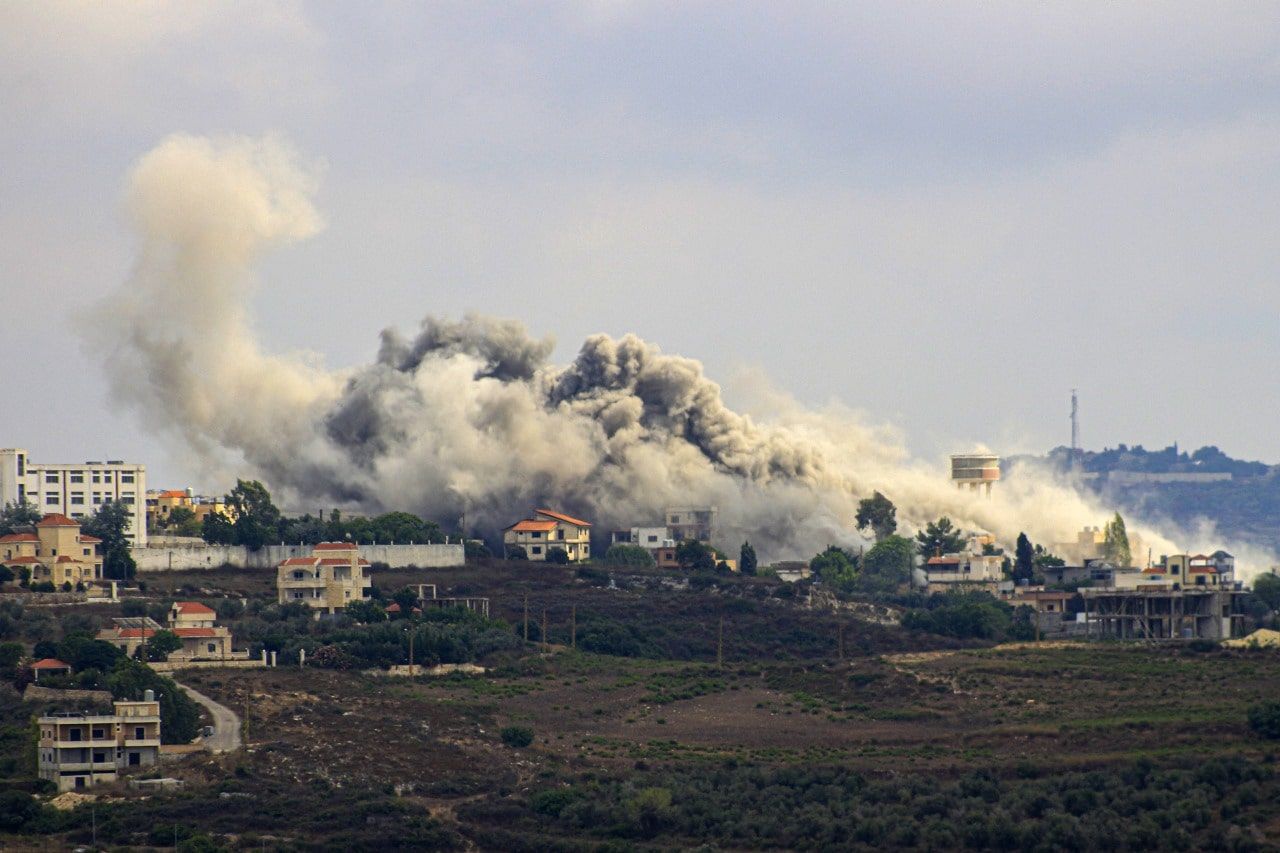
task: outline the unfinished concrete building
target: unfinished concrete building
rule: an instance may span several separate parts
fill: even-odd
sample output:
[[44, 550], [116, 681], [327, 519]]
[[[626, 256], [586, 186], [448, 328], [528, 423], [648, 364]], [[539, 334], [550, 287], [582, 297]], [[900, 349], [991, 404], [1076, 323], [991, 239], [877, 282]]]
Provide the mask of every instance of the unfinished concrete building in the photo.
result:
[[1088, 636], [1103, 638], [1169, 640], [1203, 639], [1220, 640], [1242, 636], [1244, 591], [1221, 589], [1178, 589], [1162, 588], [1133, 590], [1101, 589], [1081, 589], [1080, 593], [1084, 600], [1087, 631]]

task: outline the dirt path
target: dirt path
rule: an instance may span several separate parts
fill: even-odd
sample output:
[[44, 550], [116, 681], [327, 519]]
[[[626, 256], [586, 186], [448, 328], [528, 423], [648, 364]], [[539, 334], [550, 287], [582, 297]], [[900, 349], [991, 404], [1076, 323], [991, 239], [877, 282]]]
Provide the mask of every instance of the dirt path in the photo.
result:
[[176, 685], [192, 699], [206, 708], [214, 720], [214, 733], [204, 739], [205, 749], [217, 753], [235, 751], [241, 747], [241, 718], [227, 707], [218, 703], [191, 687], [179, 683]]

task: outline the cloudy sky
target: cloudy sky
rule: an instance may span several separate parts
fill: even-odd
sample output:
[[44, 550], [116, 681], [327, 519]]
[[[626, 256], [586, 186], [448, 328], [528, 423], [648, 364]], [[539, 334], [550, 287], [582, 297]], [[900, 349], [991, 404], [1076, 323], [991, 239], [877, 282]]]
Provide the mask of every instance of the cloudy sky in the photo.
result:
[[536, 335], [555, 334], [558, 360], [570, 360], [585, 334], [637, 332], [668, 350], [700, 358], [728, 386], [760, 374], [809, 404], [839, 400], [903, 431], [912, 450], [927, 458], [980, 441], [1007, 453], [1067, 442], [1069, 389], [1081, 389], [1084, 444], [1217, 444], [1231, 454], [1280, 462], [1280, 433], [1265, 425], [1280, 403], [1276, 224], [1280, 215], [1280, 17], [1266, 4], [910, 4], [569, 2], [557, 4], [8, 3], [0, 7], [0, 384], [8, 393], [0, 440], [50, 462], [119, 456], [150, 464], [152, 485], [184, 486], [192, 471], [107, 398], [99, 367], [84, 352], [76, 325], [129, 275], [135, 243], [120, 204], [128, 168], [169, 133], [280, 135], [321, 168], [321, 235], [265, 259], [254, 304], [257, 331], [270, 351], [314, 350], [332, 368], [368, 362], [386, 325], [412, 332], [423, 315], [476, 311], [522, 318]]

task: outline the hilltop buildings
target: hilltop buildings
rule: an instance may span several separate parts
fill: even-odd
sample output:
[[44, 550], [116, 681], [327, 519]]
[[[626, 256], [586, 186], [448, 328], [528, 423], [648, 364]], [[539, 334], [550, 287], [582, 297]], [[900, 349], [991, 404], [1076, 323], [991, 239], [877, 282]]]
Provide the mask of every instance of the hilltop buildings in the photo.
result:
[[145, 466], [120, 460], [92, 461], [81, 463], [35, 463], [30, 460], [26, 451], [19, 448], [0, 449], [0, 503], [28, 501], [42, 512], [63, 514], [75, 519], [84, 518], [96, 511], [103, 503], [117, 501], [132, 509], [131, 527], [125, 532], [134, 546], [144, 546], [147, 541], [145, 506], [146, 482]]
[[992, 536], [971, 536], [964, 551], [931, 557], [914, 573], [916, 585], [922, 587], [929, 593], [941, 593], [966, 590], [984, 590], [995, 594], [1003, 577], [1003, 554], [986, 553], [986, 546], [994, 543]]
[[234, 514], [222, 498], [197, 497], [191, 488], [182, 490], [152, 490], [145, 493], [147, 526], [152, 529], [166, 525], [175, 509], [186, 509], [191, 511], [197, 522], [202, 523], [207, 516], [214, 513], [221, 514], [229, 520], [234, 520]]
[[580, 562], [590, 558], [590, 522], [547, 509], [537, 509], [531, 518], [523, 519], [508, 527], [504, 533], [504, 548], [509, 550], [516, 547], [522, 548], [529, 561], [546, 561], [551, 548], [560, 548], [564, 550], [570, 562]]
[[50, 582], [57, 588], [70, 587], [102, 580], [103, 574], [102, 557], [98, 552], [101, 539], [80, 533], [80, 523], [62, 514], [52, 513], [44, 516], [35, 526], [35, 532], [15, 533], [0, 537], [0, 563], [14, 570], [26, 569], [31, 581], [37, 583]]
[[346, 542], [324, 542], [316, 545], [311, 556], [285, 558], [278, 566], [277, 585], [279, 603], [302, 602], [319, 612], [338, 613], [353, 601], [368, 597], [372, 582], [368, 570], [369, 562], [361, 557], [357, 544]]
[[228, 628], [216, 625], [216, 613], [210, 608], [197, 602], [182, 601], [173, 603], [165, 627], [147, 617], [118, 617], [113, 620], [113, 627], [100, 630], [96, 638], [113, 644], [131, 657], [160, 630], [169, 630], [182, 641], [182, 648], [169, 653], [168, 661], [233, 660], [248, 660], [248, 651], [234, 652], [233, 638]]
[[56, 784], [59, 792], [87, 787], [97, 783], [115, 781], [123, 768], [154, 766], [158, 761], [161, 736], [160, 707], [151, 690], [146, 690], [142, 701], [117, 701], [113, 703], [114, 714], [101, 714], [88, 711], [51, 714], [38, 718], [39, 738], [37, 748], [38, 776]]

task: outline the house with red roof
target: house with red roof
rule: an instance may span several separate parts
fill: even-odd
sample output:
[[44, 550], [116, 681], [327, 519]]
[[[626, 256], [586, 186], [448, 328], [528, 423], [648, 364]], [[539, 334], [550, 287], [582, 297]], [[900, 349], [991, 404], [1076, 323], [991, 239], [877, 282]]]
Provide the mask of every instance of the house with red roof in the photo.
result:
[[509, 553], [517, 548], [523, 549], [527, 559], [531, 561], [545, 561], [552, 548], [564, 549], [569, 562], [580, 562], [590, 559], [590, 522], [548, 509], [537, 509], [530, 518], [523, 519], [507, 527], [504, 532], [504, 549]]
[[35, 681], [38, 682], [42, 676], [47, 677], [55, 675], [67, 675], [71, 673], [72, 667], [68, 664], [56, 658], [44, 658], [33, 663], [32, 666]]
[[277, 585], [279, 603], [302, 602], [318, 612], [338, 613], [353, 601], [369, 598], [372, 583], [369, 561], [360, 556], [358, 544], [349, 542], [323, 542], [314, 546], [312, 555], [288, 558], [278, 564]]
[[51, 582], [56, 587], [85, 585], [102, 580], [102, 557], [100, 552], [101, 539], [81, 533], [80, 522], [61, 514], [53, 513], [44, 516], [30, 532], [18, 532], [0, 537], [0, 563], [19, 573], [24, 569], [33, 583]]
[[216, 612], [204, 604], [190, 601], [178, 601], [171, 606], [165, 627], [147, 617], [121, 617], [113, 619], [113, 627], [99, 630], [97, 639], [112, 643], [129, 656], [134, 656], [138, 649], [162, 630], [170, 631], [182, 641], [182, 648], [171, 652], [168, 657], [169, 662], [183, 661], [236, 660], [247, 659], [248, 651], [233, 651], [233, 636], [227, 627], [216, 625]]

